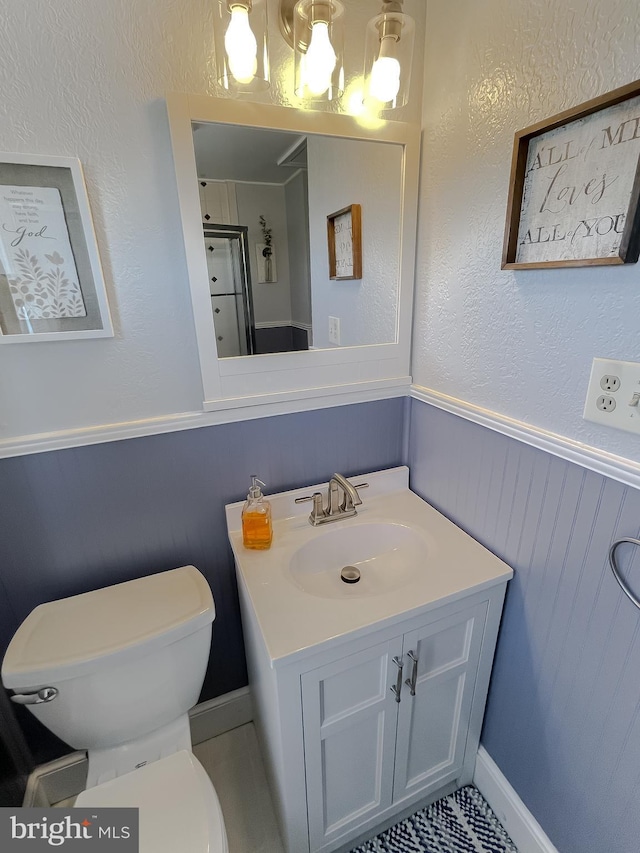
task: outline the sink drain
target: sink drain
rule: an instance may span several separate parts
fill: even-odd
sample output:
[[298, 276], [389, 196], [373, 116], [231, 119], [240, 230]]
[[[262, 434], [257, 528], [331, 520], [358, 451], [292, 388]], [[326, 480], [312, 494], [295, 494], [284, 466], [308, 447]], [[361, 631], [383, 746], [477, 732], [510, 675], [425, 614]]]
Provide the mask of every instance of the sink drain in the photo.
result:
[[360, 579], [361, 575], [359, 569], [353, 566], [344, 566], [341, 571], [341, 579], [344, 583], [351, 584], [357, 583]]

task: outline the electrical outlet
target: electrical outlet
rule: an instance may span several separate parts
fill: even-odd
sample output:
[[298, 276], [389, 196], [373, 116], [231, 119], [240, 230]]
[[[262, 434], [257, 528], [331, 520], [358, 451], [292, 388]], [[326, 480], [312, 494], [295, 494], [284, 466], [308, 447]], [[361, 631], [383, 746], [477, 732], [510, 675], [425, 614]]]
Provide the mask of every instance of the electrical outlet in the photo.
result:
[[341, 342], [340, 339], [340, 318], [329, 316], [328, 320], [329, 322], [329, 343], [335, 345], [339, 346]]
[[584, 419], [634, 433], [640, 435], [640, 364], [595, 358], [593, 362], [584, 411], [583, 415]]
[[616, 400], [612, 397], [603, 395], [598, 398], [596, 402], [596, 406], [600, 411], [607, 412], [612, 412], [616, 407]]
[[604, 391], [613, 392], [617, 391], [620, 386], [620, 381], [619, 377], [611, 374], [606, 374], [601, 378], [600, 382], [600, 386]]

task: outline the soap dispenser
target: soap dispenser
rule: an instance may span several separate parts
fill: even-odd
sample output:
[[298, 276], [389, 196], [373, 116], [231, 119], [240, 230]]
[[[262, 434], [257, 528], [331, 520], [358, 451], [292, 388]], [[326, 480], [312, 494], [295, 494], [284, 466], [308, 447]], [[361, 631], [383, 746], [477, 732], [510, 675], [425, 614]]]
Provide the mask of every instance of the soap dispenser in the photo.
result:
[[273, 532], [272, 527], [271, 505], [264, 497], [260, 487], [266, 485], [252, 474], [250, 488], [242, 512], [242, 523], [243, 543], [246, 548], [256, 550], [267, 550], [271, 545]]

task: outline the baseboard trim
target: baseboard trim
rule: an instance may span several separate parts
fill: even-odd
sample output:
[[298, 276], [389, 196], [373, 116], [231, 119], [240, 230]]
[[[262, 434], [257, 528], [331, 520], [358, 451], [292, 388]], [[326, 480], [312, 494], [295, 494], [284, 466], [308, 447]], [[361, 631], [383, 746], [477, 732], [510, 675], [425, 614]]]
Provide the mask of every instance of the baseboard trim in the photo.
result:
[[205, 702], [194, 707], [190, 713], [191, 738], [194, 745], [203, 742], [247, 723], [253, 719], [253, 710], [250, 692], [250, 688], [247, 686]]
[[[87, 763], [86, 753], [76, 751], [46, 764], [40, 765], [33, 770], [28, 779], [23, 803], [25, 807], [45, 808], [78, 795], [86, 787]], [[245, 724], [253, 720], [253, 712], [249, 686], [247, 686], [195, 706], [190, 712], [190, 720], [192, 743], [195, 745]]]
[[612, 454], [600, 449], [548, 431], [535, 426], [421, 386], [411, 385], [411, 397], [537, 448], [635, 488], [640, 488], [640, 464], [630, 459]]
[[493, 810], [515, 844], [520, 853], [559, 853], [546, 834], [483, 746], [479, 746], [473, 782]]

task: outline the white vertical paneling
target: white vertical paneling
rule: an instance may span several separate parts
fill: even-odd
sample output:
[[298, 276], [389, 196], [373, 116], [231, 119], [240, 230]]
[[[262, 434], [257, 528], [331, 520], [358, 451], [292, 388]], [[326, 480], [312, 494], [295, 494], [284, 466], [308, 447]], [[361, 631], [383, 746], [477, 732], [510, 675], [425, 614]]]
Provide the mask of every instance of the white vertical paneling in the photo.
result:
[[[622, 593], [608, 566], [608, 549], [614, 538], [638, 535], [640, 527], [640, 492], [563, 460], [418, 401], [413, 400], [408, 463], [411, 469], [411, 487], [516, 569], [507, 597], [483, 734], [484, 745], [558, 849], [566, 853], [596, 853], [637, 850], [640, 833], [640, 685], [640, 613]], [[640, 592], [640, 555], [630, 548], [621, 554], [622, 567]]]

